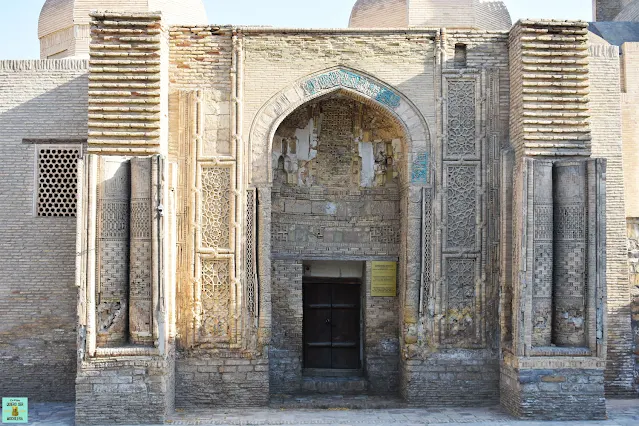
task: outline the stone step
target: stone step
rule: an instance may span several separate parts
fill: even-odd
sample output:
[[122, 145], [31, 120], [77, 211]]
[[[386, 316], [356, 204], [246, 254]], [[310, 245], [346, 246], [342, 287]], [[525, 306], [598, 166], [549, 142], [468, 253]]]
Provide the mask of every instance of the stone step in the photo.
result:
[[309, 396], [301, 395], [276, 395], [271, 397], [270, 408], [279, 410], [304, 409], [346, 410], [360, 410], [365, 409], [382, 410], [402, 408], [408, 407], [402, 399], [397, 396], [391, 395], [380, 396], [362, 395], [330, 395], [326, 394]]
[[302, 390], [304, 393], [315, 394], [325, 394], [350, 395], [365, 394], [368, 390], [368, 381], [363, 377], [328, 377], [314, 376], [312, 377], [304, 377], [302, 385]]

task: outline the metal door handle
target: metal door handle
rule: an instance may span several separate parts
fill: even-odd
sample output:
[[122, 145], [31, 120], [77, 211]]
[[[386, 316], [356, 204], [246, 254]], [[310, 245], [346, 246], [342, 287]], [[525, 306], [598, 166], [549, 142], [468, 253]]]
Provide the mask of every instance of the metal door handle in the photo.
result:
[[326, 325], [330, 325], [331, 324], [331, 320], [330, 319], [326, 319], [325, 322]]

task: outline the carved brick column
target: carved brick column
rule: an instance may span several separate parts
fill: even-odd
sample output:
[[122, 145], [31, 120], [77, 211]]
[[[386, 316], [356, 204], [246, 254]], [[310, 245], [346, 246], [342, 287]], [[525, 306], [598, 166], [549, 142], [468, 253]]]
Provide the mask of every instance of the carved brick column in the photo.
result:
[[[511, 109], [511, 141], [515, 154], [512, 197], [512, 281], [502, 275], [502, 297], [513, 298], [501, 304], [512, 312], [502, 312], [502, 322], [513, 334], [502, 340], [501, 385], [501, 403], [509, 412], [525, 418], [590, 420], [606, 417], [603, 379], [606, 362], [605, 326], [606, 258], [605, 184], [606, 161], [591, 158], [591, 131], [588, 119], [590, 112], [587, 24], [580, 22], [554, 21], [521, 21], [510, 32]], [[511, 266], [509, 258], [503, 258], [502, 267], [505, 271]]]
[[98, 237], [96, 296], [97, 322], [97, 346], [102, 347], [115, 347], [124, 345], [128, 340], [128, 336], [129, 252], [129, 236], [130, 164], [121, 157], [103, 157], [99, 163], [98, 174], [99, 183], [97, 187]]
[[551, 346], [552, 338], [553, 286], [553, 204], [553, 171], [552, 162], [539, 161], [535, 163], [533, 171], [535, 184], [533, 196], [533, 213], [534, 217], [533, 230], [534, 272], [532, 302], [532, 320], [533, 324], [532, 337], [532, 345], [536, 347], [540, 346], [544, 347]]
[[172, 228], [164, 204], [168, 205], [168, 171], [163, 155], [168, 152], [167, 131], [162, 130], [168, 97], [163, 88], [168, 87], [168, 76], [159, 69], [163, 58], [168, 59], [168, 45], [161, 15], [154, 13], [127, 13], [106, 12], [92, 14], [88, 103], [88, 148], [83, 193], [82, 223], [86, 224], [79, 242], [79, 270], [87, 275], [78, 277], [81, 295], [86, 298], [87, 310], [79, 309], [86, 317], [86, 334], [79, 332], [79, 359], [76, 383], [76, 424], [125, 423], [162, 423], [173, 406], [173, 353], [169, 340], [169, 300], [172, 293], [169, 261], [172, 254], [165, 231]]
[[129, 317], [129, 331], [131, 344], [153, 344], [153, 322], [152, 283], [153, 278], [152, 251], [152, 227], [153, 223], [151, 202], [152, 188], [152, 158], [132, 158], [131, 163], [131, 202], [130, 261]]
[[553, 189], [555, 202], [554, 217], [554, 277], [553, 343], [559, 347], [586, 347], [586, 306], [585, 299], [587, 250], [586, 219], [587, 212], [586, 205], [586, 162], [577, 162], [557, 163], [554, 168], [554, 178], [555, 184]]

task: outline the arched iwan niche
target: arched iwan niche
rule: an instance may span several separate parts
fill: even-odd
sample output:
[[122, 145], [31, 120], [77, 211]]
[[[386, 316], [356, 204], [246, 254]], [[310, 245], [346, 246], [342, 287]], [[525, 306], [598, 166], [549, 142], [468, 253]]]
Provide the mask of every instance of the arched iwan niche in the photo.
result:
[[379, 107], [396, 119], [404, 130], [407, 167], [406, 171], [412, 183], [418, 185], [425, 185], [430, 183], [428, 166], [430, 149], [430, 135], [427, 124], [420, 112], [408, 98], [396, 89], [363, 72], [344, 67], [337, 67], [318, 72], [297, 81], [281, 91], [267, 102], [259, 111], [252, 125], [249, 137], [250, 154], [252, 167], [250, 181], [254, 185], [259, 186], [273, 181], [271, 158], [272, 142], [276, 131], [285, 118], [302, 105], [322, 96], [339, 91], [350, 94], [353, 98]]
[[338, 91], [315, 99], [294, 110], [279, 126], [274, 136], [271, 163], [273, 168], [272, 203], [272, 253], [276, 256], [298, 256], [304, 258], [334, 258], [345, 256], [354, 256], [361, 260], [383, 257], [398, 258], [400, 250], [400, 190], [406, 186], [405, 133], [399, 122], [382, 109], [354, 98], [351, 94]]
[[[288, 300], [276, 294], [284, 281], [298, 287], [286, 287], [287, 296], [293, 295], [300, 302], [302, 277], [309, 259], [349, 260], [363, 262], [367, 269], [375, 259], [398, 260], [398, 304], [403, 308], [386, 310], [395, 315], [393, 323], [397, 324], [397, 315], [403, 316], [404, 328], [389, 336], [391, 347], [401, 334], [415, 335], [423, 276], [422, 265], [430, 264], [421, 248], [423, 244], [422, 222], [430, 217], [430, 198], [423, 196], [432, 183], [430, 162], [431, 138], [425, 120], [416, 107], [398, 90], [362, 72], [342, 67], [325, 70], [298, 80], [274, 96], [261, 108], [252, 124], [249, 136], [250, 171], [249, 185], [258, 189], [259, 197], [257, 213], [258, 230], [259, 288], [264, 308], [260, 314], [265, 336], [272, 333], [274, 347], [278, 345], [277, 329], [270, 326], [283, 321], [278, 315], [287, 311], [265, 302]], [[365, 224], [340, 235], [339, 230], [328, 238], [323, 234], [310, 235], [303, 225], [313, 223], [313, 203], [298, 203], [292, 199], [298, 192], [312, 202], [317, 197], [316, 213], [320, 216], [340, 215], [338, 201], [333, 212], [330, 198], [334, 195], [346, 199], [350, 191], [354, 192], [353, 200], [377, 195], [390, 197], [386, 206], [393, 218]], [[312, 146], [314, 137], [321, 137], [321, 128], [328, 129], [318, 121], [330, 119], [334, 123], [344, 118], [343, 128], [346, 135], [324, 138], [330, 142], [345, 136], [350, 142], [325, 153], [323, 164], [313, 164], [323, 170], [303, 170], [320, 152]], [[346, 242], [341, 249], [358, 246], [358, 238], [368, 239], [365, 252], [346, 256], [330, 249], [330, 244]], [[290, 351], [295, 359], [301, 343], [288, 341], [273, 358], [274, 364], [282, 353]], [[300, 235], [288, 236], [284, 222], [299, 219]], [[299, 207], [299, 218], [275, 217], [281, 210], [283, 201], [291, 214]], [[326, 170], [328, 157], [336, 160], [336, 173]], [[323, 253], [318, 252], [311, 240], [323, 240]], [[282, 192], [289, 192], [292, 196], [282, 201]], [[301, 335], [299, 325], [289, 332]], [[339, 132], [340, 126], [333, 125], [331, 131]], [[293, 237], [299, 244], [288, 244]], [[374, 209], [382, 204], [369, 203]], [[282, 235], [278, 236], [278, 226], [282, 229]], [[299, 312], [292, 317], [300, 319]]]
[[[400, 296], [407, 294], [407, 284], [419, 287], [418, 275], [409, 279], [409, 271], [419, 271], [420, 259], [407, 248], [410, 233], [420, 235], [421, 188], [414, 185], [408, 172], [408, 130], [389, 109], [400, 104], [400, 98], [393, 93], [380, 91], [376, 102], [352, 90], [338, 89], [314, 98], [294, 110], [279, 124], [272, 138], [271, 163], [272, 171], [270, 233], [272, 268], [272, 324], [269, 351], [272, 392], [302, 391], [302, 369], [364, 369], [378, 372], [369, 376], [369, 388], [379, 393], [398, 391], [400, 348]], [[397, 286], [382, 298], [372, 291], [371, 271], [374, 265], [400, 269]], [[415, 238], [410, 247], [419, 248], [419, 238]], [[411, 301], [419, 296], [411, 290]], [[326, 324], [332, 324], [328, 334]]]

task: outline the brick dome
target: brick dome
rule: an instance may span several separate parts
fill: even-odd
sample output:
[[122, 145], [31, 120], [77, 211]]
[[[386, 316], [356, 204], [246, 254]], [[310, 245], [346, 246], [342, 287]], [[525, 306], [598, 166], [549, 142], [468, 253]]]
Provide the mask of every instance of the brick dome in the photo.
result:
[[614, 21], [622, 21], [639, 22], [639, 0], [635, 0], [622, 9], [622, 10], [614, 19]]
[[508, 30], [512, 25], [511, 17], [503, 0], [358, 0], [354, 6], [350, 18], [349, 27], [354, 28], [430, 27], [465, 28], [470, 28], [486, 30]]
[[46, 0], [39, 17], [38, 34], [41, 44], [41, 58], [83, 57], [88, 55], [88, 46], [90, 18], [89, 13], [93, 10], [112, 10], [138, 12], [159, 11], [163, 13], [164, 22], [169, 25], [184, 24], [207, 24], [206, 11], [202, 0]]
[[354, 6], [350, 18], [349, 27], [360, 28], [376, 28], [381, 27], [394, 28], [408, 27], [408, 19], [407, 0], [358, 0]]

